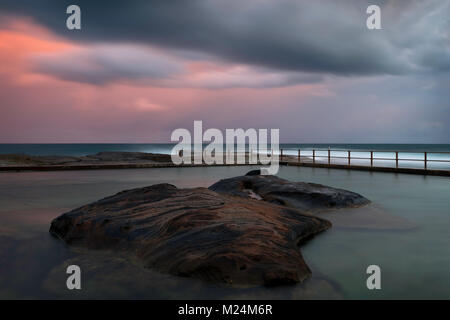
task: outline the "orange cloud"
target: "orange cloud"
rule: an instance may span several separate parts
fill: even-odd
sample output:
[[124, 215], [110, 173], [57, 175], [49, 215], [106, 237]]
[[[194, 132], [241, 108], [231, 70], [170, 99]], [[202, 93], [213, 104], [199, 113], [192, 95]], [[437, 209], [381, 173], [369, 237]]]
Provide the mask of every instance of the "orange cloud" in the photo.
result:
[[69, 42], [27, 21], [17, 21], [6, 29], [0, 29], [0, 102], [0, 142], [137, 142], [168, 141], [172, 130], [179, 127], [189, 127], [195, 119], [205, 120], [209, 126], [243, 126], [248, 119], [254, 119], [264, 127], [268, 127], [267, 121], [274, 118], [266, 115], [282, 108], [282, 100], [293, 96], [297, 102], [317, 89], [319, 85], [307, 85], [268, 89], [226, 88], [219, 90], [206, 89], [209, 83], [220, 88], [224, 81], [230, 83], [244, 83], [254, 81], [258, 75], [254, 73], [247, 74], [242, 68], [237, 70], [231, 66], [209, 62], [186, 63], [188, 71], [172, 81], [179, 81], [172, 86], [165, 87], [130, 81], [114, 82], [98, 85], [82, 82], [64, 80], [35, 71], [32, 58], [38, 55], [50, 53], [56, 55], [79, 50], [89, 46]]
[[32, 23], [27, 19], [18, 19], [9, 21], [8, 29], [0, 29], [0, 61], [3, 61], [0, 65], [0, 73], [7, 77], [13, 82], [20, 84], [24, 84], [39, 81], [48, 78], [48, 76], [36, 73], [31, 71], [32, 66], [29, 59], [32, 55], [39, 53], [60, 52], [74, 48], [77, 46], [60, 38], [55, 36], [47, 30]]

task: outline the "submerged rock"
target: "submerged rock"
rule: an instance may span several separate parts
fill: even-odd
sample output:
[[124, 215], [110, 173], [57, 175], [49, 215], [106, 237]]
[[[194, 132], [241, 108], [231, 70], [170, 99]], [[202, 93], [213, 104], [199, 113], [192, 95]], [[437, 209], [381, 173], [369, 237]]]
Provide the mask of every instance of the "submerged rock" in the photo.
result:
[[243, 197], [244, 198], [259, 198], [264, 201], [307, 211], [321, 210], [325, 209], [358, 207], [366, 205], [371, 202], [361, 195], [350, 191], [330, 187], [318, 184], [301, 182], [292, 182], [275, 176], [267, 175], [260, 175], [259, 170], [254, 170], [242, 176], [221, 180], [208, 188], [219, 193]]
[[[138, 262], [131, 259], [126, 255], [121, 256], [118, 252], [94, 251], [76, 248], [71, 257], [58, 264], [54, 265], [44, 278], [39, 278], [48, 297], [55, 299], [74, 299], [74, 294], [76, 299], [181, 299], [185, 300], [198, 299], [224, 299], [229, 300], [244, 299], [248, 300], [301, 299], [344, 299], [342, 291], [338, 284], [318, 272], [298, 286], [285, 286], [280, 290], [269, 290], [263, 287], [237, 288], [230, 286], [215, 286], [212, 291], [210, 285], [192, 278], [184, 278], [165, 274], [141, 267]], [[66, 283], [67, 277], [66, 270], [69, 265], [78, 265], [82, 271], [82, 290], [67, 290]]]
[[292, 182], [273, 176], [262, 176], [260, 170], [253, 170], [242, 176], [222, 180], [212, 185], [209, 189], [222, 193], [248, 198], [252, 198], [295, 208], [321, 217], [331, 221], [334, 228], [340, 228], [366, 230], [410, 230], [416, 228], [415, 224], [402, 217], [395, 215], [372, 203], [367, 199], [359, 194], [345, 190], [330, 187], [318, 184], [299, 182]]
[[332, 222], [334, 228], [365, 230], [404, 231], [415, 229], [419, 226], [405, 218], [393, 214], [375, 204], [371, 204], [360, 208], [343, 209], [339, 210], [330, 210], [320, 213], [320, 217], [324, 218]]
[[179, 189], [169, 184], [160, 184], [147, 187], [124, 191], [112, 196], [68, 212], [53, 220], [49, 232], [72, 245], [96, 249], [112, 249], [132, 253], [142, 260], [145, 266], [166, 273], [241, 286], [256, 285], [277, 285], [301, 282], [312, 273], [304, 261], [298, 246], [304, 241], [332, 226], [329, 221], [306, 214], [299, 210], [252, 199], [219, 193], [205, 188]]

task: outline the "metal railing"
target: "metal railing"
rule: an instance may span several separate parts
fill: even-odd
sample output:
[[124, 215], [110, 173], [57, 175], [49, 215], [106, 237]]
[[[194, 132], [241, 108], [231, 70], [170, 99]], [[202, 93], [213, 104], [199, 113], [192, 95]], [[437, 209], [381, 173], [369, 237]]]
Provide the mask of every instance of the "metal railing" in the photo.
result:
[[[449, 167], [443, 170], [450, 170], [450, 152], [432, 152], [404, 151], [382, 150], [346, 150], [348, 151], [343, 150], [329, 149], [325, 150], [321, 149], [284, 149], [280, 149], [280, 161], [293, 161], [297, 160], [298, 163], [302, 163], [302, 157], [307, 160], [303, 162], [314, 163], [312, 164], [318, 163], [318, 159], [325, 159], [327, 164], [338, 164], [340, 163], [333, 162], [332, 159], [345, 159], [347, 166], [358, 166], [358, 164], [352, 164], [352, 160], [363, 160], [370, 161], [370, 167], [374, 167], [374, 161], [395, 161], [395, 168], [408, 168], [406, 167], [402, 167], [398, 164], [403, 161], [423, 162], [423, 170], [429, 170], [429, 164], [436, 163], [449, 163]], [[423, 154], [423, 159], [411, 158], [406, 158], [401, 154]], [[449, 159], [430, 159], [429, 155], [441, 155], [445, 154], [449, 155]], [[392, 158], [380, 157], [375, 156], [378, 153], [389, 153], [395, 155]], [[297, 150], [297, 156], [283, 154], [285, 150]], [[367, 157], [352, 156], [352, 152], [357, 153], [366, 153], [371, 155]], [[346, 153], [346, 156], [333, 155], [332, 152]], [[319, 155], [318, 152], [325, 152], [325, 155]], [[302, 154], [302, 152], [308, 152], [308, 155]], [[323, 164], [325, 162], [319, 162]]]

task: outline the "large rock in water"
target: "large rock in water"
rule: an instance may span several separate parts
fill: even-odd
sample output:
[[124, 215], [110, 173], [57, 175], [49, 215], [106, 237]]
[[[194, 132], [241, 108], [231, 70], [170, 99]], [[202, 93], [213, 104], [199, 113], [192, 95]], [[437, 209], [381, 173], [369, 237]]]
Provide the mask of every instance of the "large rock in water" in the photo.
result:
[[244, 198], [252, 198], [261, 200], [306, 211], [310, 211], [364, 206], [370, 203], [368, 199], [356, 193], [349, 191], [330, 187], [318, 184], [301, 182], [292, 182], [275, 176], [267, 175], [260, 175], [259, 170], [249, 171], [246, 176], [242, 176], [221, 180], [209, 187], [209, 189], [220, 193], [243, 197]]
[[255, 200], [218, 193], [206, 188], [179, 189], [169, 184], [159, 184], [153, 186], [125, 191], [71, 211], [60, 216], [51, 222], [50, 232], [70, 244], [89, 248], [121, 250], [137, 255], [147, 267], [175, 275], [199, 278], [204, 280], [235, 285], [276, 285], [300, 282], [307, 278], [311, 273], [303, 259], [298, 245], [316, 234], [329, 228], [332, 224], [326, 220], [306, 214], [299, 210]]

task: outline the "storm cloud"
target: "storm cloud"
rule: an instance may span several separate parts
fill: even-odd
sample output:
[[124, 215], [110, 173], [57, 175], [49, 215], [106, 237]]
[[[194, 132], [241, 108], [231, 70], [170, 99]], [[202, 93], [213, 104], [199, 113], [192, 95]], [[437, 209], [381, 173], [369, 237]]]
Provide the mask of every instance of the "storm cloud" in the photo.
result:
[[33, 60], [36, 66], [35, 71], [54, 75], [60, 79], [98, 84], [104, 84], [123, 79], [131, 81], [135, 80], [152, 79], [165, 79], [170, 77], [174, 74], [183, 72], [183, 68], [182, 64], [164, 54], [146, 49], [144, 50], [139, 48], [126, 46], [110, 46], [101, 45], [88, 48], [75, 49], [60, 53], [51, 53], [36, 55]]
[[[132, 1], [0, 0], [0, 142], [168, 142], [175, 128], [191, 128], [194, 120], [203, 120], [206, 128], [280, 128], [281, 142], [341, 143], [450, 143], [450, 40], [449, 31], [450, 1], [426, 0], [240, 0], [136, 0]], [[366, 25], [366, 8], [370, 3], [381, 6], [382, 30], [367, 30]], [[82, 30], [66, 29], [66, 7], [72, 4], [80, 5], [82, 14]]]
[[93, 45], [80, 48], [68, 49], [61, 52], [35, 54], [31, 60], [34, 65], [34, 71], [50, 75], [63, 80], [102, 85], [119, 82], [133, 83], [137, 85], [149, 85], [158, 87], [189, 88], [203, 88], [216, 89], [246, 87], [251, 88], [261, 88], [282, 87], [305, 83], [316, 83], [324, 80], [321, 75], [311, 73], [276, 71], [267, 68], [228, 64], [213, 65], [203, 62], [201, 66], [197, 66], [200, 62], [165, 51], [156, 50], [146, 47], [122, 44]]
[[371, 4], [379, 4], [382, 9], [382, 30], [367, 30], [366, 23], [368, 2], [352, 0], [348, 1], [260, 0], [192, 0], [188, 1], [174, 0], [141, 0], [126, 2], [116, 0], [104, 2], [83, 0], [76, 1], [82, 12], [82, 31], [70, 31], [65, 27], [66, 7], [74, 1], [49, 1], [3, 0], [0, 9], [14, 14], [30, 16], [56, 33], [73, 40], [84, 42], [129, 42], [203, 53], [225, 62], [244, 64], [278, 70], [333, 74], [346, 76], [391, 74], [396, 75], [421, 72], [447, 72], [450, 67], [449, 17], [449, 1], [370, 1]]

